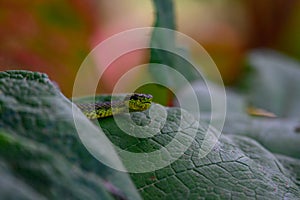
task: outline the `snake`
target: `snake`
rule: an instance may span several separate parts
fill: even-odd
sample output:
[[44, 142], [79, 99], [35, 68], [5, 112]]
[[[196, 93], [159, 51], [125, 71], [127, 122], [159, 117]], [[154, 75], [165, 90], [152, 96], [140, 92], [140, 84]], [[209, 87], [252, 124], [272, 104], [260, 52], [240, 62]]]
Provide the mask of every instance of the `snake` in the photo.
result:
[[87, 103], [76, 103], [76, 105], [83, 113], [87, 118], [92, 119], [99, 119], [108, 117], [112, 116], [116, 114], [120, 114], [130, 112], [137, 112], [146, 110], [150, 108], [152, 101], [153, 97], [149, 94], [144, 94], [134, 93], [126, 96], [123, 100], [107, 101], [103, 102]]

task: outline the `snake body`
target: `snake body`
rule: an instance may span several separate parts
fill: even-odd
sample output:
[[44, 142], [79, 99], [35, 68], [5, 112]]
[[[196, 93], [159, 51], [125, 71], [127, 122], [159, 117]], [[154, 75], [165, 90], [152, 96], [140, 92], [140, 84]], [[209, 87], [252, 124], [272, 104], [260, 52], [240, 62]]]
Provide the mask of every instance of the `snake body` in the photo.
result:
[[148, 109], [151, 105], [152, 99], [152, 95], [148, 94], [144, 94], [132, 93], [134, 94], [127, 95], [124, 100], [116, 101], [99, 102], [93, 103], [83, 103], [85, 104], [78, 103], [76, 104], [86, 116], [90, 119], [96, 119], [103, 118], [111, 116], [115, 114], [119, 114], [128, 112], [128, 110], [131, 112], [143, 111]]

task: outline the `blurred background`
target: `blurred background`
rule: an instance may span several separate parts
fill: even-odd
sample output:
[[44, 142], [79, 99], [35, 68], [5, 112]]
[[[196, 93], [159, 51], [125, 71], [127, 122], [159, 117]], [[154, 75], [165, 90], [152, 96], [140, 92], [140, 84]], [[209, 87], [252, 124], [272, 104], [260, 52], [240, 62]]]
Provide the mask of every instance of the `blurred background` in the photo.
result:
[[[55, 81], [66, 96], [71, 97], [74, 79], [77, 71], [87, 54], [99, 43], [112, 35], [128, 29], [153, 25], [155, 11], [151, 0], [84, 0], [46, 0], [42, 1], [34, 0], [15, 1], [7, 0], [0, 0], [0, 70], [21, 69], [44, 72], [48, 74], [51, 80]], [[277, 50], [300, 61], [300, 1], [294, 0], [187, 0], [175, 0], [176, 20], [178, 30], [198, 41], [208, 52], [216, 63], [223, 77], [225, 84], [230, 85], [237, 83], [244, 73], [244, 62], [245, 56], [251, 49], [265, 47]], [[127, 69], [146, 62], [149, 58], [149, 51], [141, 51], [128, 54], [115, 61], [107, 71], [104, 78], [100, 81], [99, 93], [108, 93], [112, 91], [113, 85], [120, 75], [121, 69]], [[192, 53], [197, 56], [197, 51]]]

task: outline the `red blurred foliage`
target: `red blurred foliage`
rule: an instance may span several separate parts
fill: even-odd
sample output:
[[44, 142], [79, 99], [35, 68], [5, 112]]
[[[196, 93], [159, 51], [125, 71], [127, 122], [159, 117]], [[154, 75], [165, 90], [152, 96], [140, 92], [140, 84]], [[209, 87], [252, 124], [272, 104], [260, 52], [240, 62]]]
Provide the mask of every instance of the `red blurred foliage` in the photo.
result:
[[90, 36], [94, 32], [97, 21], [98, 11], [95, 0], [88, 0], [84, 1], [76, 0], [61, 1], [57, 0], [48, 0], [44, 1], [32, 0], [18, 1], [2, 0], [0, 3], [0, 23], [1, 27], [0, 32], [0, 70], [22, 69], [43, 72], [47, 73], [51, 79], [56, 81], [66, 95], [70, 97], [72, 89], [73, 83], [76, 72], [84, 58], [90, 49]]
[[[81, 63], [93, 47], [114, 34], [128, 29], [152, 25], [154, 13], [152, 4], [140, 1], [104, 0], [69, 0], [65, 1], [53, 0], [28, 0], [20, 1], [0, 0], [0, 70], [17, 69], [24, 69], [44, 72], [48, 74], [52, 80], [56, 81], [65, 95], [71, 96], [74, 78]], [[183, 1], [177, 0], [175, 6], [177, 10], [176, 17], [179, 30], [195, 39], [206, 48], [218, 66], [225, 82], [233, 85], [241, 76], [244, 56], [250, 49], [260, 47], [269, 47], [286, 52], [290, 52], [292, 56], [300, 56], [298, 48], [291, 48], [291, 45], [296, 45], [293, 38], [286, 38], [282, 36], [289, 36], [298, 37], [297, 33], [291, 34], [287, 32], [295, 32], [289, 23], [300, 8], [300, 2], [296, 0], [244, 0], [236, 1], [226, 0], [218, 3], [197, 1]], [[99, 84], [101, 92], [111, 92], [114, 85], [121, 75], [134, 66], [147, 62], [148, 58], [148, 51], [136, 51], [122, 56], [112, 63]]]

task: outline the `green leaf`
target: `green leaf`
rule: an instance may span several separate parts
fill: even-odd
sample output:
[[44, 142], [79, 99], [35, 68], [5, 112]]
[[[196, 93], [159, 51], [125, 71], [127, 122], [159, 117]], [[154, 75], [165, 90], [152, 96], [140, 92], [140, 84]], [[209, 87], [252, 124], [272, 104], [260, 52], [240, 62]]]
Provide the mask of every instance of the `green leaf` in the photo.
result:
[[13, 190], [2, 189], [0, 193], [8, 193], [6, 198], [19, 197], [31, 199], [39, 197], [39, 199], [49, 197], [56, 199], [64, 197], [75, 199], [96, 199], [98, 196], [106, 199], [113, 199], [111, 195], [105, 190], [104, 180], [94, 175], [87, 176], [86, 172], [70, 162], [57, 152], [51, 151], [47, 147], [46, 145], [40, 144], [24, 138], [5, 133], [0, 133], [0, 139], [1, 165], [2, 171], [7, 178], [1, 181], [6, 182], [15, 182], [14, 184], [18, 183], [23, 186], [17, 193]]
[[[227, 88], [227, 112], [226, 121], [224, 126], [223, 133], [234, 134], [250, 137], [261, 143], [266, 148], [272, 152], [290, 156], [296, 158], [300, 158], [300, 148], [299, 150], [300, 138], [299, 129], [300, 125], [299, 118], [300, 108], [299, 104], [300, 100], [300, 64], [274, 51], [268, 50], [257, 50], [249, 54], [249, 64], [253, 69], [247, 78], [248, 82], [248, 91], [241, 93]], [[201, 119], [208, 122], [210, 121], [211, 113], [210, 96], [206, 86], [201, 82], [195, 82], [193, 86], [198, 98], [200, 109]], [[248, 114], [247, 110], [250, 105], [276, 114], [277, 118], [254, 117]], [[179, 93], [179, 98], [183, 98], [184, 101], [189, 101], [190, 95], [193, 91], [184, 90]], [[192, 112], [194, 108], [185, 108]], [[218, 117], [211, 120], [219, 121]], [[218, 88], [217, 90], [209, 92], [218, 92]], [[198, 115], [198, 113], [193, 114]]]
[[[203, 149], [203, 142], [206, 134], [206, 130], [209, 130], [207, 134], [214, 137], [214, 131], [208, 129], [206, 124], [200, 123], [192, 143], [185, 153], [171, 164], [163, 168], [151, 172], [131, 174], [132, 178], [142, 195], [144, 199], [197, 199], [198, 197], [215, 199], [222, 198], [226, 199], [231, 198], [243, 199], [248, 198], [281, 198], [296, 199], [300, 194], [300, 189], [287, 173], [287, 171], [271, 152], [268, 151], [258, 143], [250, 138], [231, 135], [223, 135], [219, 140], [210, 153], [205, 158], [199, 158], [199, 154]], [[124, 150], [139, 153], [149, 153], [160, 149], [164, 149], [166, 145], [170, 144], [177, 134], [189, 134], [188, 125], [184, 128], [180, 127], [180, 119], [184, 119], [184, 124], [194, 124], [193, 128], [198, 122], [194, 120], [192, 116], [183, 111], [178, 108], [165, 108], [168, 114], [166, 122], [159, 133], [153, 137], [147, 139], [143, 138], [136, 138], [121, 130], [112, 118], [107, 118], [103, 120], [99, 120], [99, 124], [113, 143]], [[142, 126], [149, 123], [147, 111], [142, 113], [132, 113], [131, 118], [137, 125]], [[148, 165], [164, 161], [165, 157], [162, 157], [145, 164]], [[132, 162], [136, 165], [143, 165], [137, 160]], [[172, 155], [175, 152], [168, 152]], [[125, 164], [128, 161], [123, 160]], [[141, 133], [136, 132], [137, 135]]]
[[300, 188], [300, 160], [298, 159], [296, 159], [282, 155], [276, 154], [278, 155], [275, 155], [277, 158], [282, 164], [285, 168], [286, 170], [285, 172], [287, 176], [289, 176]]
[[[228, 90], [228, 116], [224, 132], [228, 134], [222, 135], [218, 142], [207, 156], [199, 159], [198, 155], [201, 150], [203, 140], [208, 129], [206, 124], [201, 123], [193, 143], [183, 155], [169, 166], [152, 172], [131, 174], [132, 178], [142, 195], [144, 199], [195, 199], [200, 197], [216, 199], [221, 198], [236, 198], [240, 199], [253, 198], [297, 199], [300, 194], [297, 165], [299, 160], [287, 157], [283, 158], [273, 154], [267, 150], [257, 142], [248, 137], [255, 138], [272, 151], [293, 156], [299, 155], [299, 140], [297, 135], [285, 134], [289, 126], [278, 127], [283, 122], [275, 122], [271, 119], [255, 118], [247, 115], [246, 110], [247, 104], [244, 97], [232, 90]], [[185, 129], [180, 129], [180, 118], [184, 118], [191, 124], [197, 124], [193, 117], [177, 108], [165, 108], [168, 115], [167, 120], [159, 133], [150, 139], [135, 138], [130, 135], [139, 135], [139, 132], [129, 134], [121, 130], [111, 117], [100, 121], [100, 125], [114, 144], [127, 151], [138, 153], [151, 152], [161, 149], [171, 142], [175, 135], [179, 133], [186, 133]], [[199, 99], [202, 119], [210, 122], [209, 94], [203, 82], [199, 82], [193, 87]], [[144, 125], [149, 123], [148, 113], [131, 113], [131, 118], [139, 125]], [[188, 101], [190, 96], [187, 90], [178, 95]], [[250, 137], [239, 136], [231, 134], [244, 134]], [[135, 165], [144, 164], [134, 161]], [[187, 108], [192, 114], [193, 108]], [[217, 84], [214, 92], [218, 92]], [[211, 136], [217, 135], [210, 131]], [[288, 163], [284, 160], [293, 160]], [[159, 159], [152, 162], [159, 162]]]
[[300, 158], [300, 151], [299, 147], [300, 141], [300, 134], [296, 132], [297, 127], [299, 126], [299, 122], [295, 120], [273, 119], [269, 119], [250, 117], [244, 116], [244, 117], [228, 119], [227, 124], [225, 127], [224, 132], [233, 134], [237, 134], [246, 136], [254, 139], [261, 143], [264, 147], [268, 149], [272, 152], [282, 154], [296, 158]]
[[249, 84], [250, 88], [248, 100], [249, 100], [249, 103], [257, 107], [263, 108], [274, 113], [279, 117], [299, 118], [300, 109], [300, 64], [290, 58], [271, 50], [258, 50], [253, 52], [249, 56], [248, 61], [250, 66], [254, 68], [255, 73], [252, 74]]
[[[84, 126], [87, 133], [99, 132], [79, 110], [72, 111], [72, 103], [62, 95], [59, 91], [44, 74], [22, 71], [9, 71], [0, 73], [0, 163], [1, 183], [10, 183], [12, 184], [0, 188], [0, 194], [5, 194], [8, 198], [21, 197], [25, 199], [39, 198], [60, 199], [64, 198], [75, 199], [112, 199], [117, 198], [140, 199], [139, 195], [127, 174], [112, 169], [101, 163], [97, 160], [89, 153], [81, 142], [78, 136], [74, 121], [76, 119]], [[116, 162], [117, 158], [109, 157], [110, 153], [100, 155], [111, 163]], [[20, 185], [18, 190], [12, 189], [16, 187], [12, 183]]]
[[[125, 166], [141, 168], [167, 161], [166, 158], [174, 158], [171, 164], [159, 169], [148, 172], [131, 174], [132, 179], [144, 199], [196, 199], [200, 197], [208, 199], [233, 198], [243, 199], [248, 198], [276, 198], [297, 199], [300, 195], [300, 191], [298, 183], [297, 160], [290, 160], [287, 165], [282, 165], [280, 161], [285, 160], [281, 157], [275, 156], [255, 141], [246, 137], [230, 135], [223, 135], [216, 141], [217, 132], [212, 128], [208, 128], [207, 124], [196, 121], [192, 115], [178, 108], [169, 108], [154, 104], [149, 111], [119, 115], [122, 123], [128, 131], [123, 131], [112, 117], [99, 120], [99, 124], [107, 136], [119, 149], [115, 149], [120, 156]], [[38, 73], [14, 71], [15, 72], [0, 72], [0, 173], [2, 178], [0, 183], [9, 183], [0, 189], [0, 193], [10, 198], [36, 199], [45, 198], [110, 199], [117, 198], [139, 199], [139, 195], [127, 174], [116, 171], [100, 163], [94, 159], [80, 142], [74, 126], [74, 119], [85, 125], [85, 132], [92, 133], [99, 131], [82, 113], [75, 109], [72, 114], [71, 102], [63, 96], [44, 75]], [[148, 154], [154, 151], [161, 150], [170, 154], [156, 158], [148, 157], [148, 162], [144, 163], [139, 160], [124, 160], [122, 149], [127, 152], [142, 153]], [[146, 126], [151, 124], [159, 128], [159, 133], [149, 138], [139, 138], [135, 136], [147, 132]], [[209, 150], [211, 143], [215, 146], [206, 157], [199, 157], [205, 150]], [[108, 95], [95, 98], [100, 101], [106, 101], [112, 98]], [[107, 156], [112, 154], [108, 152], [103, 155], [105, 160], [116, 160]], [[173, 142], [177, 144], [168, 152], [166, 147]], [[81, 101], [87, 102], [91, 101], [88, 96]], [[131, 120], [137, 125], [132, 127]], [[152, 112], [155, 107], [160, 109]], [[14, 185], [19, 184], [18, 190]], [[184, 154], [179, 154], [182, 149]], [[205, 141], [207, 135], [209, 139]]]
[[[264, 146], [273, 152], [282, 154], [296, 158], [300, 158], [300, 151], [299, 147], [300, 141], [300, 135], [297, 131], [299, 126], [300, 100], [300, 65], [295, 61], [277, 52], [270, 50], [257, 50], [249, 54], [249, 65], [255, 70], [247, 77], [249, 90], [247, 94], [235, 94], [235, 98], [243, 104], [239, 114], [233, 115], [233, 111], [229, 106], [227, 120], [224, 131], [233, 134], [238, 134], [250, 137], [258, 141]], [[246, 112], [247, 107], [251, 105], [277, 114], [277, 118], [251, 117]], [[229, 93], [229, 98], [233, 97]]]
[[[227, 88], [226, 90], [227, 102], [227, 110], [225, 124], [222, 132], [225, 134], [235, 134], [249, 137], [256, 140], [271, 152], [277, 153], [297, 158], [300, 158], [300, 151], [299, 147], [300, 141], [300, 135], [297, 131], [297, 129], [300, 125], [299, 120], [291, 118], [283, 119], [285, 118], [273, 118], [255, 117], [248, 114], [247, 111], [248, 104], [247, 100], [247, 96]], [[194, 90], [197, 95], [200, 109], [200, 119], [209, 123], [212, 117], [211, 112], [210, 96], [206, 86], [203, 82], [195, 82], [193, 85]], [[182, 101], [189, 102], [193, 91], [190, 91], [185, 89], [178, 93], [178, 97], [182, 99]], [[199, 113], [194, 113], [194, 107], [186, 107], [184, 108], [195, 115], [199, 115]], [[216, 85], [216, 89], [209, 92], [215, 92], [217, 97], [220, 88]], [[211, 120], [219, 121], [219, 117], [216, 117]]]

